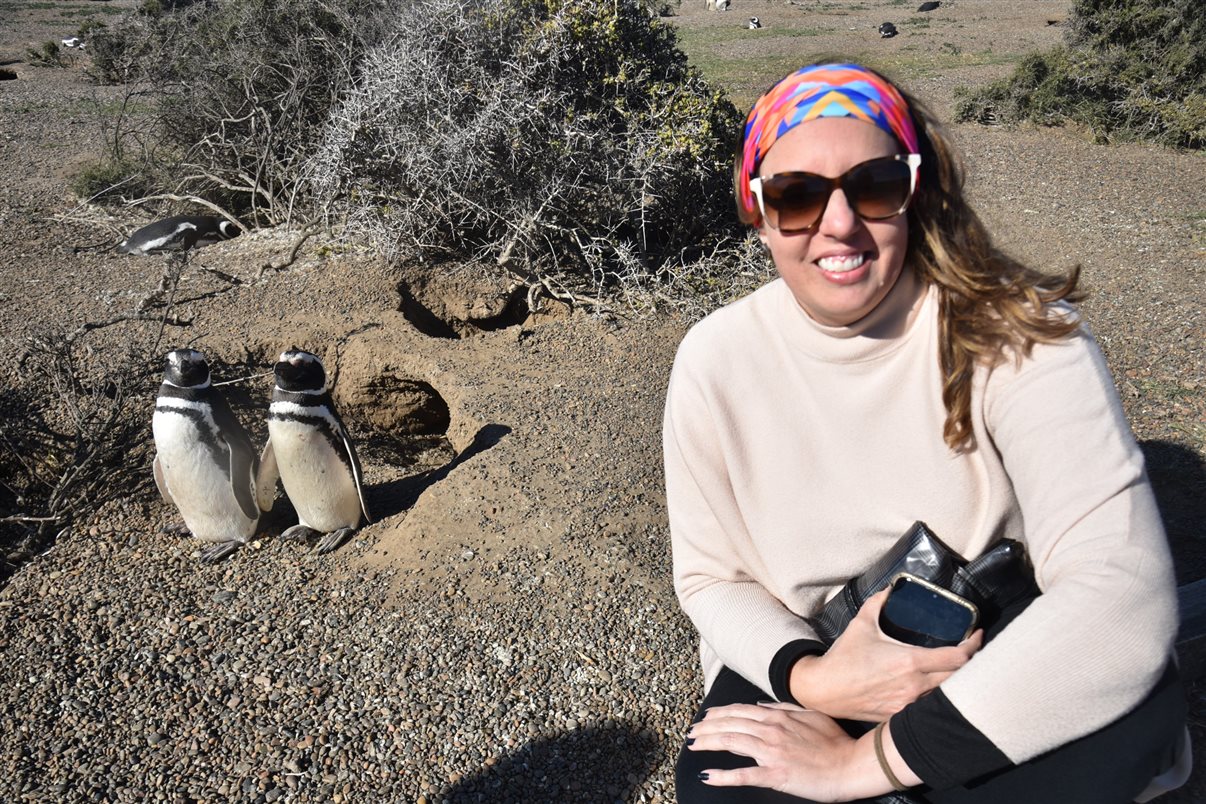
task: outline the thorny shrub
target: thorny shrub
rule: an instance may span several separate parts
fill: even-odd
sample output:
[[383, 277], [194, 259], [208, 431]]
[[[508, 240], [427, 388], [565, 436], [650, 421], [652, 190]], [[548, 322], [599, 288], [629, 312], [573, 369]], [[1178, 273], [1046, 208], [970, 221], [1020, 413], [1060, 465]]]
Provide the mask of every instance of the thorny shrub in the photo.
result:
[[1147, 139], [1177, 148], [1206, 148], [1206, 16], [1199, 11], [1200, 0], [1076, 0], [1069, 18], [1064, 47], [1026, 57], [1011, 77], [961, 97], [956, 110], [956, 119], [1015, 123], [1025, 119], [1043, 125], [1058, 125], [1067, 120], [1089, 127], [1099, 139]]
[[[93, 36], [93, 73], [100, 81], [126, 84], [143, 102], [121, 112], [135, 119], [112, 124], [119, 133], [110, 144], [116, 162], [142, 162], [161, 191], [204, 198], [265, 224], [288, 220], [301, 185], [301, 165], [311, 154], [341, 93], [352, 83], [362, 54], [375, 35], [383, 3], [376, 0], [218, 0], [179, 6], [171, 10], [161, 7], [128, 17]], [[138, 155], [128, 155], [130, 137], [136, 141]], [[151, 105], [149, 114], [139, 106]]]
[[734, 106], [700, 77], [676, 45], [674, 33], [634, 0], [600, 3], [595, 0], [427, 0], [401, 15], [386, 42], [368, 53], [359, 83], [332, 113], [323, 144], [310, 164], [312, 187], [326, 214], [394, 256], [412, 251], [493, 259], [529, 272], [589, 276], [597, 286], [664, 278], [668, 266], [699, 257], [732, 232], [731, 192], [728, 183], [731, 148], [740, 123]]
[[[725, 300], [738, 277], [763, 273], [766, 260], [747, 247], [733, 215], [728, 173], [741, 118], [730, 102], [689, 66], [671, 27], [655, 18], [647, 0], [215, 0], [129, 16], [93, 36], [90, 46], [96, 79], [126, 85], [126, 102], [107, 126], [108, 158], [77, 183], [80, 191], [110, 199], [140, 193], [202, 198], [261, 224], [320, 217], [389, 256], [491, 260], [532, 283], [625, 300], [627, 307], [656, 306], [708, 287]], [[690, 280], [704, 269], [721, 272], [714, 282]]]

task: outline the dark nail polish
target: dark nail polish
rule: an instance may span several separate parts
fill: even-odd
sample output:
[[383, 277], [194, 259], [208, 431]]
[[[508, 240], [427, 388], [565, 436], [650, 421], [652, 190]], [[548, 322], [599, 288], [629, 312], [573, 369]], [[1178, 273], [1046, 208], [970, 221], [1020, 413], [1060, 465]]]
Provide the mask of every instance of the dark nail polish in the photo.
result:
[[707, 781], [709, 777], [709, 773], [706, 771], [702, 771], [698, 773], [698, 779], [701, 781]]
[[695, 742], [695, 738], [688, 737], [686, 740], [686, 746], [690, 746]]

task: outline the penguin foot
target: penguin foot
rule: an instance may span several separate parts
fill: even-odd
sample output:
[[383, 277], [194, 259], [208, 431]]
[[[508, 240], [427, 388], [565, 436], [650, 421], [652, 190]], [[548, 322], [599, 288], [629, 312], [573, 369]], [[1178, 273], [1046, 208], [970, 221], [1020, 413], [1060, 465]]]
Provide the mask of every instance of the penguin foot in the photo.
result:
[[160, 532], [167, 535], [183, 537], [188, 537], [192, 535], [187, 525], [182, 522], [169, 525], [165, 525]]
[[302, 524], [298, 524], [287, 529], [281, 534], [280, 538], [286, 541], [305, 542], [314, 537], [319, 536], [321, 532]]
[[233, 540], [225, 542], [217, 543], [202, 549], [200, 557], [201, 562], [207, 564], [220, 562], [237, 551], [243, 544], [238, 541]]
[[315, 552], [320, 555], [326, 554], [335, 550], [344, 544], [357, 531], [353, 528], [343, 528], [327, 534], [320, 540], [316, 548]]

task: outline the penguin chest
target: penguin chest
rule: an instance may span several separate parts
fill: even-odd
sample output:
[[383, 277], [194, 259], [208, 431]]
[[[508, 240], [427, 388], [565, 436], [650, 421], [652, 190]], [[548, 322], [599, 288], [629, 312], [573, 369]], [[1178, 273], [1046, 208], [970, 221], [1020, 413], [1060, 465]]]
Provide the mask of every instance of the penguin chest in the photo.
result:
[[326, 429], [309, 423], [270, 420], [269, 431], [283, 486], [298, 515], [301, 523], [317, 530], [325, 532], [358, 525], [361, 517], [360, 500], [354, 475], [342, 456], [342, 443], [328, 434]]
[[186, 525], [194, 536], [205, 541], [248, 541], [254, 533], [257, 520], [248, 518], [240, 506], [233, 487], [234, 482], [251, 482], [249, 478], [230, 478], [228, 461], [221, 458], [222, 450], [209, 446], [217, 444], [216, 428], [202, 409], [194, 409], [189, 413], [157, 410], [153, 416], [152, 427], [157, 456], [164, 482]]

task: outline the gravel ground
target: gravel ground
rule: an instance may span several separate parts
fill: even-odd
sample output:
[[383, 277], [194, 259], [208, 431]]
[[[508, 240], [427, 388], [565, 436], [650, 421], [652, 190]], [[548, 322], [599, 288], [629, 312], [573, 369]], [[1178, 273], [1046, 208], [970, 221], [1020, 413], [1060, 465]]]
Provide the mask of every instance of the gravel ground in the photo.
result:
[[[159, 532], [175, 518], [147, 480], [127, 498], [96, 513], [11, 577], [0, 593], [0, 795], [2, 801], [141, 801], [670, 802], [673, 758], [700, 693], [694, 633], [672, 597], [660, 462], [661, 405], [670, 362], [687, 323], [670, 318], [612, 323], [556, 306], [509, 327], [455, 339], [426, 337], [407, 321], [399, 282], [431, 304], [441, 295], [468, 308], [484, 290], [468, 282], [440, 287], [419, 269], [388, 269], [368, 255], [309, 243], [298, 262], [281, 271], [259, 271], [290, 248], [292, 234], [266, 231], [198, 252], [181, 288], [193, 326], [178, 335], [212, 355], [228, 380], [266, 369], [277, 352], [293, 344], [321, 353], [336, 374], [336, 397], [362, 449], [375, 523], [330, 557], [272, 538], [291, 523], [283, 499], [265, 523], [264, 537], [217, 567], [198, 564], [196, 543]], [[1083, 308], [1107, 353], [1134, 428], [1147, 453], [1183, 582], [1205, 577], [1206, 419], [1203, 301], [1206, 267], [1204, 158], [1136, 145], [1096, 146], [1075, 132], [952, 126], [952, 134], [968, 156], [971, 194], [1003, 245], [1037, 266], [1061, 269], [1081, 261], [1090, 295]], [[27, 336], [124, 312], [158, 283], [164, 264], [99, 250], [138, 224], [137, 211], [77, 209], [67, 179], [99, 149], [92, 102], [109, 96], [85, 83], [78, 71], [14, 65], [19, 80], [0, 83], [0, 375], [9, 377]], [[912, 89], [948, 114], [955, 84], [1007, 72], [1003, 62], [953, 57], [943, 70], [916, 60], [953, 40], [964, 54], [1025, 46], [1057, 36], [995, 3], [961, 0], [953, 18], [887, 44]], [[894, 3], [794, 5], [749, 1], [765, 25], [829, 26], [808, 41], [831, 50]], [[27, 44], [59, 36], [60, 22], [47, 11], [0, 0], [0, 57], [19, 58]], [[428, 385], [448, 409], [447, 428], [421, 439], [392, 438], [389, 428], [409, 415], [391, 388]], [[259, 434], [266, 389], [262, 380], [239, 389], [235, 407]], [[1198, 745], [1206, 747], [1206, 688], [1189, 690]], [[674, 24], [715, 28], [724, 20], [691, 7]], [[1168, 802], [1206, 801], [1202, 775]], [[131, 460], [146, 460], [145, 445], [130, 444]], [[203, 267], [241, 278], [234, 287]], [[1043, 0], [1040, 15], [1067, 9]]]

